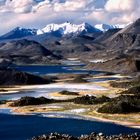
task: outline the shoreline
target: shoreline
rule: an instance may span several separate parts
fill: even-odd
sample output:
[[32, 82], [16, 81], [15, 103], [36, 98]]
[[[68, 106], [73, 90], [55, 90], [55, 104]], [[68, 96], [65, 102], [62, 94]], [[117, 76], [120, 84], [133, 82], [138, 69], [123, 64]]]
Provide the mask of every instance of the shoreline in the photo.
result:
[[[43, 113], [44, 114], [49, 113], [47, 114], [51, 113], [54, 114], [52, 113], [56, 114], [54, 113], [58, 114], [56, 113], [63, 115], [75, 115], [76, 117], [76, 118], [71, 116], [70, 118], [77, 119], [86, 120], [93, 121], [97, 121], [101, 122], [110, 123], [123, 126], [136, 129], [140, 129], [140, 123], [138, 124], [133, 122], [125, 121], [119, 121], [108, 119], [102, 117], [98, 117], [90, 115], [85, 115], [76, 113], [72, 113], [68, 112], [70, 113], [60, 112], [55, 112], [49, 111], [51, 112], [47, 111], [49, 112], [37, 112], [31, 113], [27, 112], [29, 113], [26, 112], [22, 113], [24, 112], [20, 113], [22, 112], [16, 112], [15, 109], [17, 108], [11, 108], [13, 109], [9, 108], [2, 108], [5, 109], [10, 109], [10, 115], [28, 115], [26, 116], [31, 115], [37, 115], [39, 113], [40, 115], [41, 113], [43, 118]], [[67, 118], [63, 116], [64, 117], [61, 117], [53, 115], [53, 116], [50, 117], [53, 118]], [[49, 116], [46, 117], [50, 118]]]
[[[114, 88], [109, 85], [109, 81], [104, 81], [100, 82], [92, 82], [87, 84], [89, 85], [93, 85], [98, 87], [102, 87], [104, 89], [108, 89], [106, 90], [99, 89], [99, 90], [92, 89], [85, 91], [84, 90], [79, 92], [79, 96], [85, 95], [88, 94], [95, 96], [97, 95], [98, 96], [104, 95], [109, 96], [109, 95], [113, 97], [114, 96], [116, 96], [116, 93], [121, 90], [125, 90], [124, 89], [118, 88]], [[87, 118], [92, 121], [92, 119], [94, 119], [98, 121], [114, 123], [114, 124], [121, 125], [132, 128], [136, 128], [140, 129], [140, 122], [122, 121], [104, 118], [103, 116], [100, 116], [104, 114], [103, 113], [93, 112], [96, 113], [92, 115], [88, 114], [89, 115], [77, 113], [73, 113], [67, 112], [73, 115], [77, 115], [82, 117]], [[24, 91], [34, 89], [32, 88], [38, 89], [50, 86], [53, 84], [48, 84], [46, 85], [27, 85], [23, 86], [19, 85], [12, 87], [14, 88], [2, 88], [0, 89], [5, 89], [9, 91], [2, 94], [0, 91], [0, 95], [8, 95], [15, 94], [18, 92], [23, 90]], [[18, 112], [17, 112], [13, 110], [19, 108], [19, 111], [20, 111], [20, 108], [22, 109], [23, 108], [19, 107], [13, 108], [9, 107], [5, 105], [3, 108], [11, 109], [11, 112], [15, 114], [28, 115], [34, 113], [29, 111], [28, 109], [24, 111]], [[69, 98], [73, 96], [65, 95], [61, 95], [57, 92], [54, 93], [49, 93], [50, 97], [54, 98], [59, 97], [59, 98], [64, 97]], [[41, 111], [33, 112], [36, 113], [47, 113], [51, 112], [52, 109], [39, 112]], [[66, 83], [62, 82], [58, 82], [60, 83], [55, 83], [55, 85], [60, 84], [64, 85]], [[52, 111], [54, 114], [56, 110], [57, 112], [57, 108], [55, 111], [55, 109]], [[66, 112], [62, 110], [63, 113], [67, 114]], [[113, 117], [113, 114], [106, 114], [108, 115], [112, 115]], [[0, 110], [2, 106], [1, 104], [0, 108]], [[81, 84], [77, 84], [75, 85], [79, 85]], [[95, 115], [99, 115], [98, 117]], [[100, 78], [103, 77], [102, 75]], [[34, 108], [34, 106], [31, 107]], [[71, 85], [73, 85], [72, 83]], [[9, 90], [7, 89], [11, 89]], [[83, 106], [82, 104], [81, 106]], [[92, 113], [91, 111], [90, 113]], [[123, 119], [125, 119], [124, 117]], [[99, 76], [98, 77], [99, 79]], [[62, 107], [63, 109], [63, 106]]]
[[131, 128], [135, 128], [140, 129], [140, 124], [138, 125], [134, 124], [136, 123], [129, 122], [125, 121], [127, 122], [122, 121], [124, 122], [120, 121], [118, 121], [104, 118], [100, 117], [91, 116], [89, 115], [85, 115], [85, 117], [93, 118], [94, 119], [104, 122], [114, 123], [115, 124], [125, 126]]
[[[60, 115], [58, 114], [65, 115], [73, 115], [77, 116], [76, 119], [81, 119], [86, 120], [92, 121], [97, 120], [97, 121], [110, 123], [123, 126], [131, 128], [140, 129], [140, 122], [134, 122], [126, 121], [122, 120], [124, 121], [109, 119], [105, 118], [101, 116], [89, 115], [83, 114], [79, 112], [80, 113], [73, 113], [69, 111], [63, 111], [63, 106], [62, 108], [60, 103], [60, 106], [57, 106], [57, 104], [50, 104], [47, 106], [45, 105], [38, 105], [39, 108], [42, 109], [46, 106], [48, 110], [42, 111], [38, 111], [32, 112], [28, 111], [24, 111], [22, 112], [17, 110], [21, 107], [9, 107], [7, 103], [6, 105], [2, 105], [1, 104], [0, 109], [10, 109], [10, 114], [13, 115], [32, 115], [39, 114], [37, 113], [44, 115], [42, 114], [52, 113], [57, 114], [59, 115], [55, 117], [55, 115], [51, 116], [53, 118], [62, 118], [58, 116]], [[95, 111], [96, 114], [99, 115], [106, 115], [102, 113], [99, 113]], [[33, 106], [24, 106], [30, 109], [33, 109], [31, 108], [35, 106]], [[107, 114], [108, 115], [112, 115], [112, 116], [115, 114]], [[125, 115], [123, 114], [118, 114], [121, 115]], [[51, 107], [54, 106], [53, 108]], [[69, 117], [72, 118], [74, 117]], [[79, 118], [78, 117], [79, 115]]]

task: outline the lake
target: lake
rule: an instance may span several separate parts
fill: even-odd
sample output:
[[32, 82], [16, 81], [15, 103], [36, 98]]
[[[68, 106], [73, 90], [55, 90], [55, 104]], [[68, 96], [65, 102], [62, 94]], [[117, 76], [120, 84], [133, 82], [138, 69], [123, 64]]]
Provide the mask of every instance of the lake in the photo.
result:
[[101, 72], [99, 71], [90, 70], [82, 69], [83, 67], [83, 64], [82, 66], [80, 65], [74, 65], [76, 66], [70, 65], [41, 65], [25, 66], [13, 66], [15, 65], [11, 66], [11, 68], [14, 68], [19, 71], [29, 72], [33, 74], [39, 75], [54, 74], [63, 74], [61, 73], [70, 74], [90, 74], [88, 73], [93, 74], [97, 74]]
[[134, 133], [136, 132], [140, 134], [140, 129], [133, 129], [118, 125], [117, 125], [110, 123], [106, 123], [93, 120], [93, 121], [79, 119], [69, 118], [55, 118], [43, 117], [39, 115], [16, 115], [0, 114], [0, 140], [26, 140], [34, 136], [36, 136], [44, 134], [48, 134], [52, 132], [58, 132], [63, 134], [64, 133], [76, 136], [80, 136], [82, 134], [89, 134], [92, 132], [98, 132], [96, 133], [102, 132], [105, 134], [109, 135], [116, 134], [124, 133], [125, 134]]

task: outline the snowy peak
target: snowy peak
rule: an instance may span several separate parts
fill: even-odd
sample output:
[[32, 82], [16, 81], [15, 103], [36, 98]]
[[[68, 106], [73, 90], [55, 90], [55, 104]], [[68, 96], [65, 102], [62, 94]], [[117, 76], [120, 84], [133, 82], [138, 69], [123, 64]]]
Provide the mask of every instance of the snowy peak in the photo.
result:
[[70, 35], [75, 36], [79, 35], [83, 35], [87, 33], [89, 33], [96, 34], [96, 35], [106, 31], [110, 29], [119, 28], [123, 28], [126, 26], [124, 25], [114, 25], [102, 24], [98, 24], [94, 26], [91, 25], [87, 23], [77, 24], [73, 24], [69, 22], [65, 22], [61, 24], [54, 24], [54, 23], [46, 25], [43, 29], [29, 29], [18, 27], [12, 30], [4, 35], [0, 37], [0, 40], [14, 39], [21, 38], [29, 36], [35, 36], [45, 34], [45, 35], [48, 34], [54, 36], [63, 37], [61, 36]]
[[66, 23], [58, 24], [49, 24], [44, 28], [37, 31], [38, 36], [40, 34], [49, 33], [53, 32], [58, 31], [63, 35], [72, 34], [79, 34], [84, 32], [87, 33], [85, 32], [89, 33], [96, 32], [101, 32], [100, 30], [95, 28], [87, 23], [83, 23], [78, 25], [70, 23], [71, 22], [64, 22]]
[[120, 29], [125, 27], [127, 25], [123, 24], [118, 24], [114, 25], [104, 24], [98, 24], [94, 26], [96, 27], [94, 28], [96, 28], [104, 32], [110, 29], [113, 29], [120, 28]]
[[37, 33], [37, 29], [28, 29], [20, 27], [16, 27], [16, 28], [12, 30], [15, 32], [21, 32], [23, 34], [32, 35], [36, 35]]
[[1, 41], [3, 39], [11, 39], [20, 38], [28, 36], [36, 35], [37, 33], [37, 29], [29, 29], [18, 27], [15, 28], [9, 32], [0, 37]]

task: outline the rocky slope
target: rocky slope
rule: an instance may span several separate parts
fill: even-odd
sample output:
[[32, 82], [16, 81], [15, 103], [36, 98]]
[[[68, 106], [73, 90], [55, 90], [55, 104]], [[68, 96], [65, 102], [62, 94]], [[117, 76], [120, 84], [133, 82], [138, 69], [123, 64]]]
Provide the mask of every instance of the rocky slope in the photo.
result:
[[[133, 23], [129, 25], [125, 28], [116, 33], [104, 41], [103, 44], [108, 48], [106, 49], [111, 49], [113, 53], [113, 50], [115, 50], [119, 49], [123, 53], [127, 55], [131, 55], [131, 52], [135, 51], [139, 51], [139, 46], [140, 46], [139, 42], [140, 38], [140, 19], [137, 20]], [[135, 57], [139, 57], [139, 55], [137, 54], [138, 56]]]
[[59, 57], [55, 55], [50, 51], [37, 42], [33, 41], [25, 40], [27, 39], [21, 39], [23, 40], [18, 40], [10, 41], [5, 43], [1, 43], [0, 46], [0, 57], [3, 58], [4, 58], [17, 64], [26, 64], [47, 63], [45, 64], [52, 62], [50, 61], [59, 60]]
[[91, 34], [86, 34], [88, 35], [83, 35], [75, 37], [64, 37], [60, 39], [54, 39], [54, 40], [52, 39], [41, 41], [41, 44], [44, 46], [48, 46], [47, 48], [53, 52], [57, 55], [61, 55], [63, 58], [76, 57], [81, 59], [83, 57], [85, 59], [87, 59], [87, 56], [91, 57], [93, 53], [94, 52], [98, 50], [100, 50], [100, 45], [95, 45], [94, 40], [95, 38], [93, 33], [93, 35]]
[[[103, 63], [94, 64], [90, 64], [90, 67], [96, 69], [119, 72], [128, 73], [136, 72], [140, 71], [140, 52], [139, 54], [140, 48], [140, 18], [133, 23], [129, 25], [123, 29], [111, 35], [106, 35], [104, 38], [104, 36], [98, 39], [97, 40], [98, 43], [103, 45], [105, 47], [99, 52], [98, 53], [98, 57], [100, 54], [100, 57], [106, 59], [107, 61]], [[103, 34], [107, 34], [107, 31], [106, 33]]]
[[116, 28], [114, 29], [110, 29], [105, 32], [94, 40], [95, 42], [102, 43], [113, 35], [121, 30], [122, 29]]

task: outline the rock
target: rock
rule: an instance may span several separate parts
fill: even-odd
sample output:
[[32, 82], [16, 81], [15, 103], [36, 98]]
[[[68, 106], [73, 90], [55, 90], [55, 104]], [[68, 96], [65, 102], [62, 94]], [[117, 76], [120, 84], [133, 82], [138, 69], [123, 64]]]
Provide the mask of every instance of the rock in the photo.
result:
[[97, 135], [102, 136], [103, 136], [103, 133], [100, 133]]
[[138, 140], [140, 139], [140, 135], [131, 134], [125, 135], [118, 135], [106, 136], [102, 133], [96, 134], [96, 132], [94, 136], [92, 132], [90, 135], [82, 135], [79, 137], [75, 137], [64, 134], [52, 133], [49, 135], [44, 135], [36, 137], [34, 137], [30, 140]]

